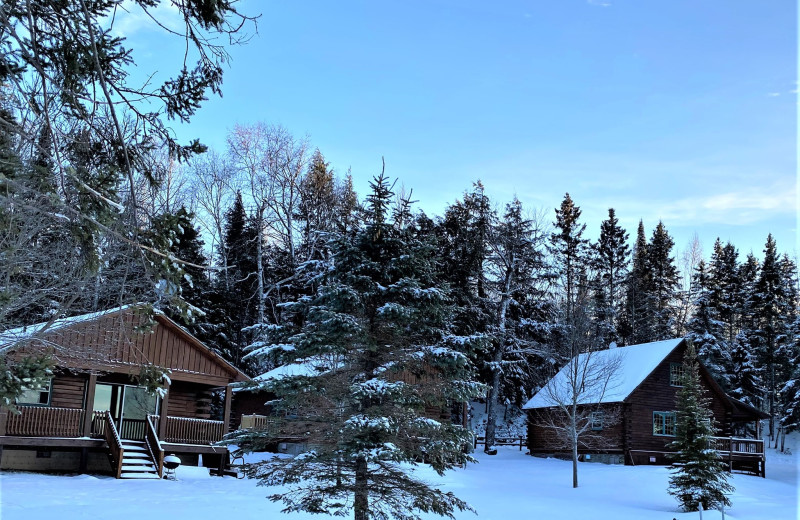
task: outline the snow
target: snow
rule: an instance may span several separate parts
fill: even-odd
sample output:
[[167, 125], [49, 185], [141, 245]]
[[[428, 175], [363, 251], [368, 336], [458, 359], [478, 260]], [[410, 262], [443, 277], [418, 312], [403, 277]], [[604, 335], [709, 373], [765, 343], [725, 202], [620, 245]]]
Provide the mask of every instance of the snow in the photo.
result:
[[[605, 350], [577, 356], [577, 363], [582, 367], [587, 361], [587, 356], [591, 356], [587, 362], [591, 365], [601, 366], [618, 361], [620, 366], [604, 390], [588, 388], [581, 392], [578, 404], [621, 402], [629, 396], [683, 340], [682, 338], [673, 339]], [[552, 398], [552, 389], [557, 394], [564, 388], [569, 386], [567, 373], [570, 363], [564, 367], [538, 392], [524, 405], [523, 409], [545, 408], [557, 405]]]
[[[468, 512], [456, 513], [456, 520], [522, 520], [535, 519], [558, 520], [594, 519], [634, 520], [697, 520], [698, 513], [680, 513], [677, 501], [667, 494], [669, 471], [667, 467], [607, 465], [595, 463], [579, 463], [580, 488], [571, 488], [571, 462], [531, 457], [513, 447], [500, 447], [496, 456], [474, 453], [479, 462], [438, 477], [433, 471], [419, 467], [416, 474], [443, 491], [451, 491], [475, 508], [478, 516]], [[266, 519], [319, 520], [328, 517], [308, 514], [281, 515], [281, 504], [270, 503], [265, 497], [277, 489], [257, 486], [255, 480], [211, 477], [205, 469], [182, 466], [176, 472], [177, 481], [139, 480], [117, 480], [109, 477], [79, 476], [57, 476], [7, 471], [0, 476], [0, 518], [6, 520], [76, 520], [111, 517], [117, 520], [140, 520], [151, 516], [175, 520], [208, 518], [246, 520]], [[737, 473], [731, 477], [737, 491], [731, 496], [733, 506], [725, 512], [727, 520], [788, 520], [797, 518], [797, 455], [776, 454], [769, 449], [767, 465], [767, 479]], [[720, 520], [720, 512], [706, 511], [704, 520]], [[434, 515], [422, 515], [425, 520], [440, 518]], [[792, 445], [793, 453], [797, 454], [795, 434]], [[257, 455], [252, 453], [248, 458], [251, 462]]]

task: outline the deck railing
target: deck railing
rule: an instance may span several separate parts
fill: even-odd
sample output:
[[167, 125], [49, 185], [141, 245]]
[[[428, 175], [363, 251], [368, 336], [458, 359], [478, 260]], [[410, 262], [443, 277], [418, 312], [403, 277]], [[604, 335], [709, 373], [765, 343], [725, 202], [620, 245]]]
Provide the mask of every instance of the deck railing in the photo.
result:
[[223, 438], [225, 432], [224, 421], [219, 421], [169, 416], [166, 419], [165, 435], [163, 441], [172, 443], [189, 444], [210, 444], [218, 442]]
[[105, 420], [104, 437], [109, 448], [113, 460], [116, 479], [121, 477], [122, 465], [124, 458], [124, 449], [122, 446], [120, 437], [118, 433], [112, 417], [109, 412], [105, 412], [104, 422]]
[[275, 435], [279, 431], [280, 427], [285, 421], [281, 418], [273, 416], [269, 416], [254, 414], [252, 415], [242, 415], [240, 427], [242, 429], [264, 431], [270, 434]]
[[106, 417], [108, 413], [107, 411], [92, 411], [92, 420], [91, 427], [90, 436], [94, 438], [104, 438], [105, 432]]
[[132, 419], [122, 418], [121, 425], [119, 432], [122, 439], [136, 440], [141, 441], [145, 439], [147, 427], [147, 423], [145, 419]]
[[65, 437], [79, 437], [83, 435], [83, 410], [79, 409], [31, 406], [17, 406], [18, 413], [11, 412], [8, 414], [6, 434], [16, 436]]
[[146, 422], [145, 443], [152, 459], [156, 466], [159, 478], [163, 476], [163, 469], [164, 451], [158, 438], [156, 427], [152, 420], [152, 416], [148, 416]]
[[756, 439], [748, 439], [729, 437], [711, 437], [711, 448], [722, 454], [745, 455], [764, 455], [764, 441]]

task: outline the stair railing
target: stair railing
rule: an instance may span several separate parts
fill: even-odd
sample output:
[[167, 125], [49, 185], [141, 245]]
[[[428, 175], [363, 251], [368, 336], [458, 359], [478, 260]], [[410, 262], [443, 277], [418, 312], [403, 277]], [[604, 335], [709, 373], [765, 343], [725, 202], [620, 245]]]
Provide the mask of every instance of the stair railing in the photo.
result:
[[153, 420], [154, 415], [148, 415], [146, 420], [147, 424], [147, 428], [145, 432], [145, 442], [150, 454], [150, 456], [156, 467], [158, 475], [161, 479], [163, 476], [163, 471], [164, 451], [159, 440]]
[[105, 421], [104, 436], [116, 466], [115, 474], [116, 478], [121, 478], [121, 475], [124, 452], [118, 432], [110, 413], [106, 412]]

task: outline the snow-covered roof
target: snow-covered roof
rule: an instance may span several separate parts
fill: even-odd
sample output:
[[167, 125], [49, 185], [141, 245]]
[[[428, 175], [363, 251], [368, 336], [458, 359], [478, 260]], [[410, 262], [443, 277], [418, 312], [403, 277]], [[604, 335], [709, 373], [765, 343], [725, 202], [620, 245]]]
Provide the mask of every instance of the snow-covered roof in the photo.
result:
[[47, 328], [48, 321], [36, 324], [9, 329], [0, 333], [0, 351], [14, 346], [18, 343], [33, 338], [37, 333], [41, 332], [46, 328], [45, 332], [50, 333], [79, 323], [92, 321], [107, 315], [113, 314], [142, 304], [133, 304], [81, 315], [54, 320]]
[[[588, 369], [592, 383], [584, 386], [579, 392], [577, 404], [611, 403], [624, 401], [684, 339], [680, 338], [667, 340], [616, 348], [579, 355], [562, 368], [551, 380], [524, 405], [523, 409], [547, 408], [559, 405], [558, 401], [568, 400], [570, 383], [570, 367], [578, 367], [582, 370]], [[602, 367], [614, 367], [613, 374], [601, 373]]]

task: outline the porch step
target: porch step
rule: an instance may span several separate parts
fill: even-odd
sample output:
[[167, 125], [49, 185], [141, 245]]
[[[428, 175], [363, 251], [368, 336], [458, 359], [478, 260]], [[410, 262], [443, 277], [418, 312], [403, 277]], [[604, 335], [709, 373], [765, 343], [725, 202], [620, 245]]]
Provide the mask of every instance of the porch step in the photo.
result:
[[131, 440], [122, 440], [121, 445], [124, 451], [121, 467], [120, 479], [159, 479], [156, 468], [150, 457], [149, 452], [144, 442]]
[[160, 479], [156, 473], [130, 473], [122, 472], [119, 479]]

